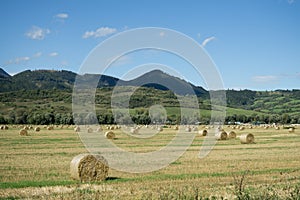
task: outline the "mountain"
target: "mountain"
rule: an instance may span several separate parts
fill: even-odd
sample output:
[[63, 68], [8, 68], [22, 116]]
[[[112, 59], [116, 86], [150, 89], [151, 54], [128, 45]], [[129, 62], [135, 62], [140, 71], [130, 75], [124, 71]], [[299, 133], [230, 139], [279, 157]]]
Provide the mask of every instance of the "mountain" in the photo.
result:
[[75, 73], [63, 70], [62, 71], [46, 70], [37, 70], [33, 71], [29, 70], [27, 70], [13, 76], [8, 79], [6, 79], [2, 80], [0, 88], [0, 92], [16, 91], [26, 89], [24, 90], [46, 89], [70, 89], [72, 86], [74, 82], [76, 75]]
[[[66, 90], [72, 90], [77, 74], [73, 72], [64, 70], [59, 71], [55, 70], [36, 70], [32, 71], [30, 70], [26, 70], [8, 78], [0, 79], [0, 92], [6, 92], [24, 90], [34, 90], [38, 89], [45, 90], [51, 89]], [[98, 80], [100, 76], [100, 79], [98, 85], [100, 87], [115, 86], [119, 79], [112, 77], [104, 75], [90, 74], [86, 74], [79, 77], [85, 80]]]
[[117, 85], [124, 86], [141, 86], [153, 88], [161, 90], [166, 90], [170, 89], [175, 93], [181, 95], [196, 94], [197, 96], [208, 97], [208, 92], [201, 87], [194, 86], [194, 85], [187, 82], [186, 81], [168, 74], [159, 70], [150, 71], [141, 76], [129, 81], [125, 81], [117, 78], [105, 75], [95, 74], [90, 74], [78, 75], [74, 72], [63, 70], [59, 71], [53, 70], [27, 70], [13, 76], [0, 80], [0, 92], [17, 91], [25, 89], [25, 90], [46, 89], [72, 90], [76, 78], [83, 83], [93, 83], [98, 82], [98, 88], [103, 87], [113, 87]]
[[11, 77], [8, 73], [1, 68], [0, 69], [0, 78], [7, 78]]
[[195, 94], [198, 96], [207, 96], [208, 92], [203, 88], [202, 87], [198, 87], [181, 79], [177, 77], [172, 76], [162, 71], [158, 70], [153, 70], [141, 76], [129, 81], [124, 82], [123, 85], [136, 86], [140, 86], [149, 87], [161, 90], [171, 90], [175, 93], [181, 95]]

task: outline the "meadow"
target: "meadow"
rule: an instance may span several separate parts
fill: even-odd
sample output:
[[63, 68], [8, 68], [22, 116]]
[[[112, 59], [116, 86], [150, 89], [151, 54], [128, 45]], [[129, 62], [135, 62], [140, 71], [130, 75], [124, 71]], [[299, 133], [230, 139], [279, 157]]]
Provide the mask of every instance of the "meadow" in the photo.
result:
[[[29, 136], [19, 136], [20, 127], [10, 125], [8, 130], [0, 130], [0, 180], [0, 199], [300, 199], [300, 159], [299, 155], [300, 143], [300, 127], [296, 127], [295, 132], [291, 133], [282, 126], [277, 131], [273, 126], [267, 129], [258, 126], [251, 129], [247, 126], [244, 130], [234, 129], [238, 136], [244, 133], [252, 133], [255, 137], [255, 144], [242, 144], [238, 138], [219, 141], [209, 155], [202, 159], [197, 158], [204, 137], [195, 132], [189, 132], [185, 134], [196, 134], [195, 138], [192, 144], [188, 149], [179, 159], [163, 169], [149, 173], [139, 174], [124, 173], [110, 168], [108, 177], [106, 181], [93, 183], [81, 183], [70, 178], [70, 162], [74, 156], [87, 152], [78, 135], [74, 131], [72, 126], [55, 126], [53, 131], [42, 127], [40, 133], [29, 129]], [[128, 151], [139, 152], [145, 152], [154, 151], [166, 145], [175, 135], [174, 129], [169, 127], [149, 139], [136, 139], [123, 133], [118, 129], [114, 131], [117, 138], [113, 142], [120, 147]], [[226, 132], [233, 130], [231, 126], [223, 126]], [[205, 126], [198, 126], [200, 131]]]

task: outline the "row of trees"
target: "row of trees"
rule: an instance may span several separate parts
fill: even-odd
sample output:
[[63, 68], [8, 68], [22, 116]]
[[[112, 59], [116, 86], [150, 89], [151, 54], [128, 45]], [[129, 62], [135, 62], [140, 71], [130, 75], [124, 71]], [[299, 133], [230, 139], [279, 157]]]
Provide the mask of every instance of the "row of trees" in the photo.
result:
[[[9, 116], [2, 116], [0, 113], [0, 124], [38, 124], [42, 125], [55, 124], [94, 124], [98, 123], [103, 124], [112, 124], [116, 123], [121, 124], [148, 124], [152, 123], [163, 124], [165, 123], [170, 124], [194, 124], [198, 123], [207, 124], [211, 121], [209, 116], [204, 117], [196, 116], [182, 116], [182, 117], [178, 114], [167, 115], [164, 113], [154, 115], [150, 113], [147, 109], [138, 109], [128, 115], [129, 114], [119, 113], [114, 113], [107, 111], [100, 112], [96, 114], [90, 113], [82, 114], [73, 116], [72, 113], [36, 112], [28, 113], [24, 112], [20, 113], [16, 113], [12, 112]], [[269, 124], [273, 123], [288, 124], [300, 124], [300, 116], [291, 116], [287, 114], [277, 115], [255, 115], [247, 116], [242, 114], [238, 115], [233, 114], [235, 115], [226, 116], [225, 123], [232, 124], [237, 122], [244, 123], [264, 123]]]

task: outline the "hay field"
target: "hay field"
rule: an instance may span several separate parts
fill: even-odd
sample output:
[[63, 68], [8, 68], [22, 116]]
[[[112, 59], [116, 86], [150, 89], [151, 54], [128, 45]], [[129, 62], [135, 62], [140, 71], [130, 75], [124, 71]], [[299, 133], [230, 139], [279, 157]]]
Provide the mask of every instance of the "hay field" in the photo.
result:
[[[0, 181], [0, 199], [88, 199], [197, 199], [204, 198], [219, 199], [224, 198], [231, 199], [248, 196], [254, 199], [259, 197], [271, 199], [276, 197], [284, 199], [300, 199], [300, 157], [299, 153], [300, 147], [300, 127], [297, 127], [292, 134], [286, 129], [275, 130], [272, 126], [268, 129], [257, 127], [250, 129], [246, 127], [244, 130], [235, 129], [237, 136], [246, 133], [252, 133], [255, 137], [255, 144], [242, 144], [238, 138], [218, 141], [212, 152], [208, 156], [201, 160], [197, 158], [204, 137], [192, 132], [185, 134], [196, 134], [195, 140], [183, 156], [162, 170], [144, 174], [133, 174], [109, 170], [109, 177], [106, 181], [92, 184], [83, 184], [70, 178], [69, 168], [70, 162], [74, 156], [87, 152], [80, 140], [78, 134], [74, 132], [73, 127], [65, 128], [55, 127], [53, 131], [43, 128], [37, 133], [33, 129], [28, 131], [29, 136], [19, 136], [19, 129], [9, 126], [9, 130], [0, 130]], [[113, 140], [115, 144], [126, 150], [136, 152], [147, 152], [157, 150], [165, 145], [173, 138], [175, 133], [173, 128], [164, 128], [162, 132], [148, 139], [135, 139], [123, 133], [119, 130], [113, 130], [117, 139]], [[224, 130], [228, 133], [233, 128], [224, 126]], [[200, 125], [199, 130], [204, 129]], [[107, 129], [103, 125], [103, 130]]]

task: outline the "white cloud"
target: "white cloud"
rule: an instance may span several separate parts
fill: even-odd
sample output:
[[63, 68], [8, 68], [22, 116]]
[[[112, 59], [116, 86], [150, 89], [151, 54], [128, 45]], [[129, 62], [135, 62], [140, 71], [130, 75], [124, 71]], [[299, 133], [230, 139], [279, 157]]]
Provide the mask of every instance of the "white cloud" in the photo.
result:
[[57, 52], [53, 52], [49, 54], [50, 57], [54, 57], [59, 55], [58, 54]]
[[62, 19], [66, 19], [70, 16], [66, 13], [60, 13], [56, 15], [55, 14], [55, 18]]
[[293, 4], [295, 1], [296, 0], [287, 0], [288, 4]]
[[271, 75], [265, 75], [263, 76], [256, 76], [252, 77], [252, 79], [254, 82], [261, 83], [266, 83], [278, 81], [279, 78], [277, 76]]
[[10, 60], [6, 62], [6, 65], [15, 64], [17, 64], [31, 60], [30, 59], [30, 57], [26, 56], [22, 57], [18, 57], [14, 59]]
[[213, 35], [212, 37], [207, 38], [202, 42], [202, 46], [205, 47], [207, 44], [208, 43], [216, 39]]
[[44, 29], [37, 26], [34, 26], [26, 33], [25, 34], [28, 38], [36, 40], [43, 40], [47, 34], [50, 34], [50, 30], [48, 29]]
[[36, 53], [31, 57], [36, 58], [37, 58], [41, 56], [42, 54], [42, 52], [38, 52]]
[[83, 35], [82, 37], [85, 39], [91, 37], [97, 38], [100, 37], [104, 37], [112, 34], [116, 32], [117, 30], [118, 29], [107, 27], [101, 27], [99, 28], [95, 31], [86, 31]]

